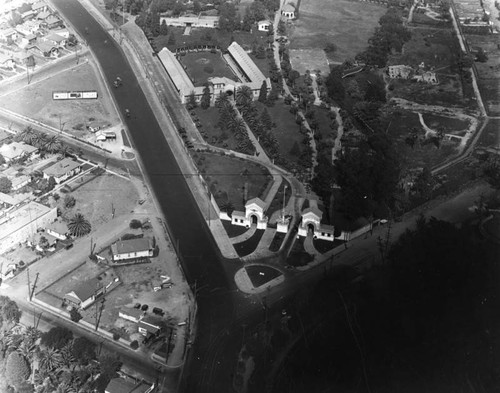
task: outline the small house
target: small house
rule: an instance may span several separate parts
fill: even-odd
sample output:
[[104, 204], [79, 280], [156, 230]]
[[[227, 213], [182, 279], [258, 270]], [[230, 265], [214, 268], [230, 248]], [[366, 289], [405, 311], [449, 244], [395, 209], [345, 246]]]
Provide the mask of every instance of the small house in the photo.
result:
[[36, 16], [36, 19], [42, 21], [46, 21], [47, 18], [52, 15], [51, 12], [47, 11], [41, 11], [43, 12], [39, 12]]
[[412, 67], [404, 65], [394, 65], [388, 67], [388, 74], [391, 79], [409, 79], [412, 75], [414, 71]]
[[20, 47], [24, 48], [34, 46], [37, 40], [37, 36], [33, 34], [29, 34], [25, 36], [20, 37], [22, 38], [21, 39]]
[[4, 158], [7, 163], [11, 162], [11, 161], [19, 159], [26, 156], [29, 158], [33, 157], [38, 151], [38, 148], [34, 147], [23, 142], [13, 142], [9, 144], [5, 144], [0, 147], [0, 153]]
[[296, 10], [295, 6], [291, 3], [287, 3], [282, 9], [281, 14], [286, 18], [291, 20], [296, 18]]
[[53, 29], [62, 26], [62, 20], [57, 17], [53, 15], [51, 15], [45, 19], [45, 23], [46, 25], [49, 29]]
[[66, 38], [54, 32], [50, 32], [44, 39], [45, 41], [60, 48], [64, 48], [66, 44]]
[[264, 211], [266, 207], [266, 203], [259, 198], [251, 198], [245, 205], [245, 212], [233, 211], [232, 216], [232, 224], [234, 225], [250, 227], [252, 223], [253, 224], [257, 225], [257, 229], [266, 229], [267, 227], [268, 217], [264, 215]]
[[79, 162], [67, 157], [42, 170], [43, 172], [43, 177], [46, 179], [53, 177], [57, 184], [59, 184], [71, 177], [81, 172], [82, 163]]
[[0, 68], [7, 70], [14, 70], [16, 67], [16, 63], [14, 59], [10, 56], [0, 53]]
[[262, 20], [257, 23], [259, 32], [260, 31], [264, 31], [266, 32], [270, 30], [272, 26], [272, 22], [268, 20]]
[[130, 308], [121, 308], [119, 312], [119, 317], [133, 322], [137, 323], [143, 318], [144, 314], [140, 309]]
[[111, 249], [113, 257], [114, 262], [120, 261], [133, 260], [134, 259], [152, 257], [154, 250], [151, 240], [148, 238], [138, 238], [136, 239], [120, 240], [115, 243], [111, 245]]
[[151, 335], [156, 336], [158, 335], [161, 329], [161, 327], [158, 321], [157, 320], [150, 317], [146, 316], [138, 322], [138, 330], [142, 335], [147, 336]]
[[56, 238], [60, 240], [64, 240], [68, 239], [68, 229], [67, 224], [63, 222], [59, 217], [58, 219], [53, 222], [46, 225], [45, 230], [47, 233]]
[[34, 12], [38, 13], [40, 12], [47, 11], [48, 10], [48, 6], [44, 1], [40, 1], [33, 4], [32, 4], [31, 8]]
[[42, 42], [38, 42], [32, 47], [36, 50], [41, 54], [46, 57], [50, 57], [55, 58], [59, 57], [59, 50], [56, 46], [49, 43], [49, 42], [44, 41]]
[[330, 225], [322, 224], [321, 225], [321, 221], [323, 213], [314, 205], [304, 210], [301, 215], [302, 216], [302, 220], [298, 229], [298, 236], [306, 236], [310, 233], [315, 238], [331, 241], [334, 241], [334, 227]]
[[17, 31], [11, 28], [7, 28], [5, 29], [1, 29], [0, 32], [0, 42], [11, 43], [13, 43], [17, 38]]
[[76, 288], [65, 295], [64, 298], [67, 301], [72, 305], [78, 308], [84, 309], [88, 307], [95, 302], [98, 297], [104, 294], [105, 290], [102, 282], [98, 279], [94, 277], [94, 278], [85, 281]]

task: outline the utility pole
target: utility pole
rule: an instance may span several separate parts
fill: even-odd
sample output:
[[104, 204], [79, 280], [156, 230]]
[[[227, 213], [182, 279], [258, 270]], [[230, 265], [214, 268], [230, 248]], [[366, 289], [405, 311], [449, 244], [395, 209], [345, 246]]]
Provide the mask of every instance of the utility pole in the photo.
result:
[[[38, 280], [39, 274], [37, 271], [34, 283], [30, 291], [29, 296], [29, 300], [31, 303], [33, 297], [37, 282]], [[29, 278], [28, 281], [29, 283]]]
[[29, 267], [27, 269], [27, 276], [28, 292], [28, 299], [31, 300], [30, 298], [30, 294], [31, 288], [30, 282]]
[[99, 313], [97, 316], [97, 308], [98, 302], [96, 302], [96, 322], [95, 329], [97, 332], [99, 325], [100, 321], [104, 307], [105, 298], [103, 297], [100, 303], [101, 306], [100, 307]]

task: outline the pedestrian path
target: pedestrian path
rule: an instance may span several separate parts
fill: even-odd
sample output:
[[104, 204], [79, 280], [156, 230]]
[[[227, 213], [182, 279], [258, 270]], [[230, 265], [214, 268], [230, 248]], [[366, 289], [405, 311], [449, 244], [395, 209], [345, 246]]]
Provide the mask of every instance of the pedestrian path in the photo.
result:
[[237, 244], [245, 241], [251, 238], [255, 233], [257, 229], [257, 226], [254, 224], [252, 224], [249, 229], [242, 234], [238, 236], [231, 238], [230, 239], [231, 243], [233, 244]]

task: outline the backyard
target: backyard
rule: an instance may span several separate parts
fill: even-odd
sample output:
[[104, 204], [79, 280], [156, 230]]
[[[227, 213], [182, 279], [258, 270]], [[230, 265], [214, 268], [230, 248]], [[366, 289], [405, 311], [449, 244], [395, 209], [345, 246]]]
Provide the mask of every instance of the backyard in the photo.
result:
[[220, 52], [212, 53], [209, 51], [204, 51], [202, 52], [191, 52], [179, 57], [180, 62], [185, 68], [187, 73], [195, 86], [203, 86], [210, 77], [225, 77], [237, 81], [237, 78], [225, 61], [221, 56]]
[[374, 28], [378, 26], [379, 18], [388, 10], [385, 6], [362, 2], [343, 0], [332, 1], [328, 0], [301, 0], [300, 5], [300, 18], [295, 21], [290, 36], [290, 49], [308, 49], [315, 48], [324, 49], [328, 43], [333, 43], [336, 49], [333, 53], [329, 53], [329, 60], [341, 63], [347, 59], [353, 60], [356, 54], [360, 53], [367, 47], [368, 39], [372, 36]]
[[193, 158], [200, 172], [209, 186], [209, 188], [221, 209], [230, 203], [235, 210], [243, 211], [245, 203], [250, 199], [256, 197], [264, 199], [272, 182], [272, 178], [265, 167], [242, 159], [218, 154], [202, 152], [193, 153]]

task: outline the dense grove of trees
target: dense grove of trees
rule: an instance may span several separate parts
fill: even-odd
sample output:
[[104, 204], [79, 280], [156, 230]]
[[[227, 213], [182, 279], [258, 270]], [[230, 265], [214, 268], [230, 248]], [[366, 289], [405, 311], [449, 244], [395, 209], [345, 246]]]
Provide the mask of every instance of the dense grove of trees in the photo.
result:
[[[350, 269], [337, 272], [316, 285], [308, 299], [302, 294], [288, 309], [291, 316], [290, 325], [300, 317], [308, 334], [305, 342], [288, 356], [287, 368], [278, 373], [284, 377], [274, 391], [296, 393], [303, 391], [340, 391], [349, 393], [370, 391], [374, 393], [405, 392], [453, 393], [461, 391], [495, 392], [500, 384], [500, 373], [497, 366], [500, 347], [500, 319], [498, 315], [498, 249], [478, 237], [477, 228], [467, 225], [458, 226], [435, 219], [426, 220], [422, 218], [417, 221], [415, 229], [408, 231], [399, 238], [384, 258], [385, 263], [365, 274], [362, 281], [357, 284], [350, 283], [355, 272]], [[309, 330], [308, 321], [314, 321], [314, 329]]]
[[5, 296], [0, 296], [0, 392], [12, 392], [12, 387], [17, 392], [29, 393], [38, 392], [77, 392], [81, 393], [104, 392], [107, 385], [111, 379], [118, 376], [116, 372], [121, 368], [121, 363], [118, 358], [107, 353], [96, 353], [96, 344], [83, 337], [73, 338], [72, 332], [62, 327], [55, 327], [43, 334], [34, 327], [21, 328], [17, 325], [21, 317], [21, 313], [16, 303]]

